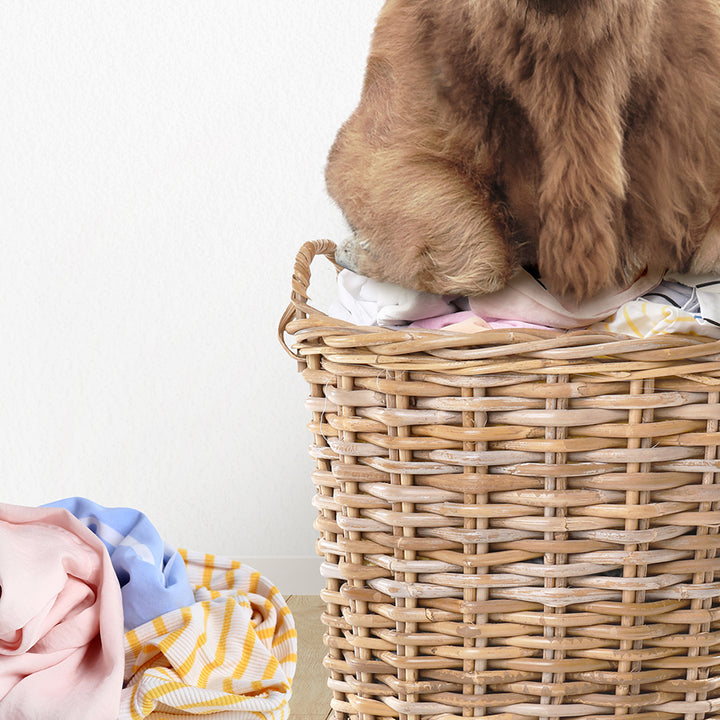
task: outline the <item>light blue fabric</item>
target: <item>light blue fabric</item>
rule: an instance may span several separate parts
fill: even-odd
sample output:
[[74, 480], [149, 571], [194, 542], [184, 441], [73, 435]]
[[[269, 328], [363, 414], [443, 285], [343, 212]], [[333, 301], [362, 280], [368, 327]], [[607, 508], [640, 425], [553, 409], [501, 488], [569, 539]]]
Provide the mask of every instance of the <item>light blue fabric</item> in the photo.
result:
[[194, 603], [194, 597], [183, 559], [175, 549], [164, 544], [157, 530], [143, 513], [129, 508], [106, 508], [84, 498], [74, 497], [50, 503], [45, 507], [61, 507], [66, 509], [97, 535], [106, 546], [121, 587], [125, 630], [133, 629], [165, 613]]

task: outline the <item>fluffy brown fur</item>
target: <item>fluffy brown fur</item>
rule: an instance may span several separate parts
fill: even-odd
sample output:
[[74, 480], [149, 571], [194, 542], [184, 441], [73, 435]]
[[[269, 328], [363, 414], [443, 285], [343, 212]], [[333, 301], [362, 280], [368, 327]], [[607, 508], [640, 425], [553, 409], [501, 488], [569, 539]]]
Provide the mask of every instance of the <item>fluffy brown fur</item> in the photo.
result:
[[479, 294], [502, 288], [521, 264], [536, 264], [554, 294], [577, 300], [625, 282], [646, 266], [720, 272], [720, 7], [718, 0], [389, 0], [382, 10], [375, 30], [360, 105], [338, 134], [327, 163], [327, 186], [356, 234], [337, 254], [340, 262], [366, 275], [435, 293]]

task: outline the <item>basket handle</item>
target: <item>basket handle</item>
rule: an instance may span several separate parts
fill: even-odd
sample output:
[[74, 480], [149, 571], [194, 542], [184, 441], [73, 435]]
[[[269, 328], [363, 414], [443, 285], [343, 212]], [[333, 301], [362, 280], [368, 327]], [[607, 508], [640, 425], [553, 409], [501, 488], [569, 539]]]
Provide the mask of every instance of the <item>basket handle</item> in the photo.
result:
[[292, 351], [285, 340], [286, 327], [292, 320], [307, 317], [308, 313], [312, 309], [309, 304], [308, 290], [311, 275], [310, 266], [314, 258], [318, 255], [324, 255], [340, 270], [334, 259], [336, 247], [334, 242], [325, 239], [305, 242], [301, 247], [296, 256], [292, 279], [292, 286], [290, 303], [280, 319], [278, 327], [278, 337], [281, 344], [289, 355], [300, 362], [304, 362], [302, 356]]

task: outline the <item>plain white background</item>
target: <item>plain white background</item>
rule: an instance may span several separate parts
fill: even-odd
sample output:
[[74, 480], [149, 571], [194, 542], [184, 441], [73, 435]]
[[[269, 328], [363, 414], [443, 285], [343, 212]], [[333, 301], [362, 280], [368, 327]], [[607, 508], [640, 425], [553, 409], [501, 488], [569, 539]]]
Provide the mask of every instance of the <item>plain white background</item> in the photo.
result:
[[143, 1], [53, 0], [3, 3], [0, 32], [0, 501], [33, 506], [75, 494], [106, 505], [142, 509], [172, 545], [269, 563], [261, 567], [286, 592], [298, 592], [284, 566], [311, 568], [315, 538], [304, 383], [276, 339], [277, 322], [288, 301], [294, 254], [304, 241], [319, 237], [342, 238], [347, 230], [339, 212], [326, 195], [322, 171], [335, 133], [358, 101], [370, 35], [382, 0]]

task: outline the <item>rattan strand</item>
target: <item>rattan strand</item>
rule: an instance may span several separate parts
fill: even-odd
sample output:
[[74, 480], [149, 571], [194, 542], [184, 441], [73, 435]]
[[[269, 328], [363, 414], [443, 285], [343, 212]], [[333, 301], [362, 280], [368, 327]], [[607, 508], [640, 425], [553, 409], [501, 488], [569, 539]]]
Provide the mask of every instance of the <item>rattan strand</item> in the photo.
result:
[[668, 335], [642, 340], [591, 331], [567, 332], [496, 330], [471, 335], [352, 326], [313, 309], [307, 295], [313, 257], [334, 255], [334, 244], [322, 241], [304, 244], [296, 260], [290, 305], [280, 322], [279, 335], [308, 383], [318, 540], [324, 578], [326, 664], [336, 720], [437, 720], [464, 717], [522, 720], [557, 718], [652, 720], [720, 718], [720, 556], [720, 486], [715, 482], [720, 470], [720, 343], [706, 338]]

